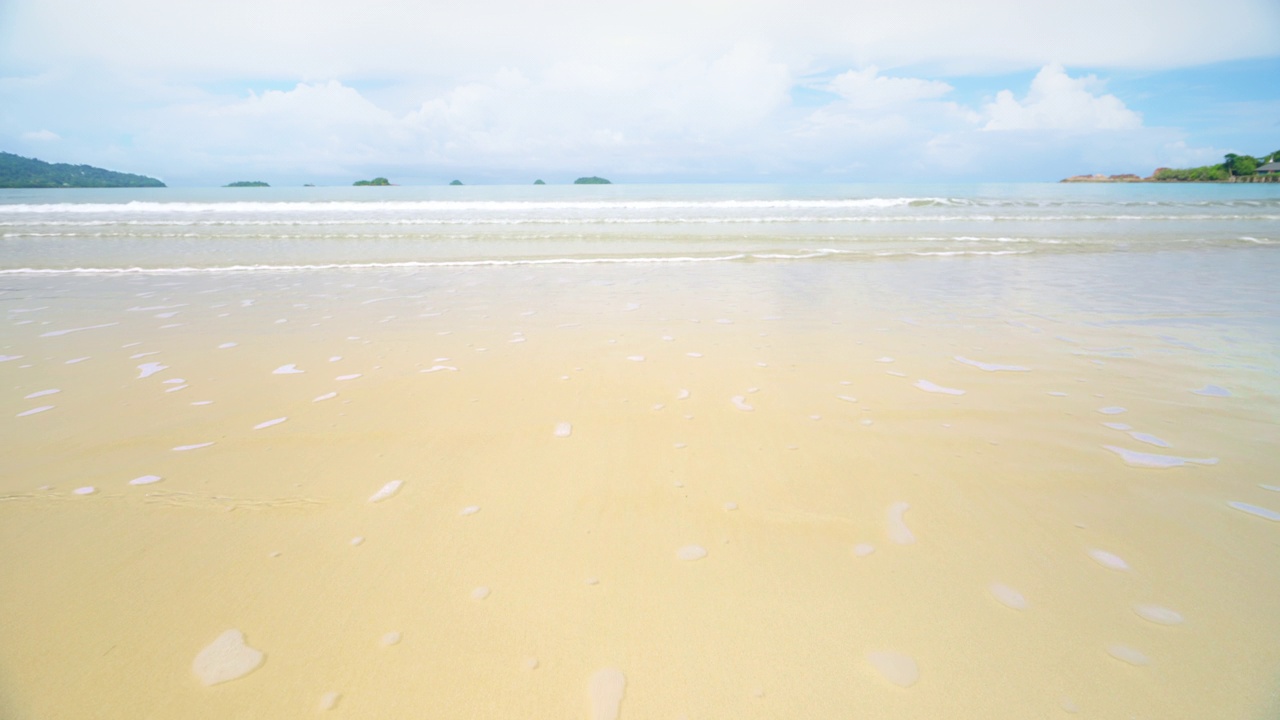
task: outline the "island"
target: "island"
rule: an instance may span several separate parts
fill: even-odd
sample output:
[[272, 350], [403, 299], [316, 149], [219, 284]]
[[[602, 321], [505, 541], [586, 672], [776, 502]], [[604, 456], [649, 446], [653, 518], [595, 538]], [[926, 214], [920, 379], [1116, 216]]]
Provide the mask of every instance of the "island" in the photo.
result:
[[261, 181], [236, 181], [223, 186], [229, 188], [256, 187], [270, 187], [268, 183]]
[[360, 180], [353, 183], [353, 186], [390, 186], [391, 184], [387, 178], [383, 177], [377, 177], [371, 180]]
[[1260, 158], [1232, 153], [1224, 155], [1224, 163], [1190, 168], [1157, 168], [1148, 178], [1132, 174], [1105, 175], [1101, 174], [1071, 176], [1060, 181], [1066, 183], [1158, 182], [1224, 182], [1233, 183], [1280, 182], [1280, 150]]
[[578, 185], [591, 184], [611, 184], [611, 182], [605, 178], [594, 176], [589, 177], [581, 177], [575, 180], [574, 184]]
[[108, 188], [167, 187], [159, 180], [146, 176], [117, 172], [86, 165], [73, 165], [61, 163], [52, 164], [36, 159], [23, 157], [7, 152], [0, 152], [0, 188]]
[[463, 184], [460, 180], [454, 179], [456, 180], [452, 180], [449, 184], [451, 186], [462, 186]]
[[541, 179], [536, 179], [533, 184], [536, 185], [545, 185], [546, 183]]

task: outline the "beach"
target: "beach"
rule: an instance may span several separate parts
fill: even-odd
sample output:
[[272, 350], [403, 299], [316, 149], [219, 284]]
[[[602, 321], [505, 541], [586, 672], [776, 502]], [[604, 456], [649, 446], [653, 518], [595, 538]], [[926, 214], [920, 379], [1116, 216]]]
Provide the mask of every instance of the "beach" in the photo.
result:
[[704, 718], [1270, 717], [1280, 710], [1280, 480], [1275, 471], [1280, 375], [1276, 190], [1263, 187], [1030, 186], [973, 189], [615, 188], [506, 189], [321, 190], [309, 201], [300, 190], [94, 194], [15, 192], [0, 197], [3, 234], [0, 439], [0, 716], [8, 718], [459, 717]]

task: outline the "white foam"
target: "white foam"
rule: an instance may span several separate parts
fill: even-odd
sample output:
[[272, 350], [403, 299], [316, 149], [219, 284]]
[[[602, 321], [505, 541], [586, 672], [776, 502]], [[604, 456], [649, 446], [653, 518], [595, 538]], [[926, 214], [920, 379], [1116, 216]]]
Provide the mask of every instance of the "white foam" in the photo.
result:
[[738, 506], [736, 502], [726, 502], [723, 507], [727, 511], [733, 511], [738, 509]]
[[194, 660], [192, 667], [194, 673], [204, 685], [210, 686], [240, 678], [248, 674], [261, 665], [264, 656], [262, 652], [247, 645], [243, 634], [239, 629], [229, 629], [198, 653]]
[[1215, 465], [1219, 462], [1218, 458], [1190, 458], [1133, 451], [1114, 446], [1105, 445], [1101, 447], [1116, 453], [1130, 466], [1162, 469], [1178, 467], [1189, 464]]
[[318, 707], [320, 711], [328, 711], [333, 709], [337, 704], [342, 695], [335, 691], [330, 691], [323, 694], [320, 699]]
[[368, 498], [368, 502], [375, 503], [382, 501], [392, 496], [397, 493], [403, 484], [403, 480], [394, 480], [387, 483], [376, 492]]
[[355, 373], [353, 374], [349, 374], [337, 376], [334, 380], [341, 381], [346, 381], [356, 379], [363, 375], [359, 373]]
[[943, 387], [924, 379], [920, 379], [913, 385], [916, 387], [927, 392], [954, 395], [963, 395], [966, 391], [958, 389]]
[[317, 402], [327, 400], [338, 396], [338, 392], [330, 392], [318, 396], [313, 398], [313, 402]]
[[526, 669], [531, 671], [537, 669], [539, 666], [539, 662], [538, 658], [534, 657], [529, 657], [524, 661], [523, 665]]
[[910, 544], [915, 542], [915, 537], [905, 523], [903, 515], [911, 506], [906, 502], [899, 501], [891, 504], [887, 512], [887, 533], [890, 540], [898, 544]]
[[1232, 396], [1231, 391], [1221, 386], [1208, 384], [1202, 388], [1190, 391], [1195, 394], [1204, 396], [1217, 397], [1228, 397]]
[[1183, 623], [1185, 619], [1180, 613], [1171, 609], [1156, 605], [1144, 604], [1140, 604], [1133, 607], [1135, 613], [1140, 617], [1150, 622], [1163, 625], [1177, 625]]
[[1280, 486], [1276, 486], [1267, 484], [1259, 484], [1259, 487], [1271, 491], [1276, 492], [1280, 492]]
[[[91, 356], [85, 356], [67, 360], [65, 363], [67, 365], [80, 363], [86, 360], [91, 359]], [[14, 356], [9, 359], [13, 359], [13, 357], [22, 357], [20, 356]]]
[[1132, 426], [1125, 423], [1113, 422], [1106, 422], [1102, 425], [1111, 429], [1122, 431], [1127, 431], [1132, 430]]
[[843, 395], [837, 395], [836, 397], [837, 399], [852, 403], [856, 403], [858, 402], [857, 398], [851, 396]]
[[703, 357], [703, 354], [698, 352], [690, 352], [686, 353], [687, 356], [693, 358], [699, 358]]
[[399, 643], [402, 638], [402, 634], [396, 630], [383, 635], [380, 641], [382, 645], [386, 647], [393, 646]]
[[213, 445], [215, 442], [205, 442], [196, 444], [177, 446], [171, 449], [174, 451], [187, 451], [207, 447]]
[[703, 547], [699, 545], [688, 545], [678, 549], [676, 553], [677, 558], [684, 561], [697, 561], [707, 556], [707, 550]]
[[196, 406], [200, 406], [209, 405], [213, 404], [213, 401], [207, 400], [202, 401], [195, 401], [189, 404]]
[[425, 369], [419, 371], [422, 373], [432, 373], [440, 371], [458, 371], [457, 367], [441, 365], [433, 365], [432, 367]]
[[162, 384], [173, 385], [182, 384], [186, 382], [183, 378], [173, 378], [162, 381]]
[[1029, 372], [1030, 368], [1024, 366], [992, 364], [978, 361], [959, 356], [954, 356], [955, 360], [961, 363], [975, 367], [987, 372]]
[[[23, 358], [25, 356], [19, 355], [0, 355], [0, 362], [6, 362]], [[70, 364], [71, 360], [67, 362]]]
[[264, 429], [272, 426], [280, 424], [288, 420], [288, 417], [281, 417], [268, 420], [253, 426], [254, 430]]
[[1126, 412], [1126, 408], [1121, 407], [1117, 406], [1111, 406], [1098, 409], [1098, 412], [1103, 414], [1110, 415], [1120, 414]]
[[1146, 433], [1134, 431], [1129, 433], [1131, 437], [1138, 441], [1153, 445], [1158, 447], [1167, 448], [1171, 447], [1170, 443], [1156, 436]]
[[1054, 397], [1067, 397], [1069, 393], [1058, 391], [1048, 391], [1047, 394]]
[[40, 337], [55, 337], [83, 331], [110, 327], [120, 324], [117, 322], [111, 322], [97, 325], [46, 332], [40, 335]]
[[645, 356], [641, 355], [632, 355], [626, 357], [627, 360], [635, 362], [642, 362], [645, 360]]
[[893, 652], [869, 652], [866, 659], [878, 673], [892, 684], [905, 688], [913, 685], [919, 680], [919, 668], [914, 658], [907, 655]]
[[558, 422], [554, 427], [553, 432], [553, 436], [559, 438], [568, 438], [572, 433], [572, 425], [568, 422]]
[[226, 342], [217, 346], [217, 349], [227, 349], [232, 348], [237, 346], [239, 344], [236, 342]]
[[329, 363], [337, 362], [342, 360], [342, 356], [331, 356], [328, 360]]
[[1130, 647], [1122, 645], [1111, 645], [1107, 647], [1107, 653], [1114, 658], [1134, 666], [1145, 666], [1150, 664], [1150, 660], [1146, 655], [1139, 651]]
[[884, 363], [891, 363], [895, 361], [893, 357], [883, 356], [885, 357], [878, 358], [875, 362]]
[[150, 351], [148, 352], [138, 353], [131, 356], [130, 355], [130, 359], [139, 359], [157, 354], [159, 354], [159, 351]]
[[1236, 501], [1230, 501], [1226, 503], [1231, 508], [1272, 521], [1280, 521], [1280, 512], [1247, 503]]
[[365, 540], [364, 536], [355, 536], [348, 542], [352, 546], [357, 546], [362, 545]]
[[1128, 570], [1129, 566], [1126, 561], [1117, 555], [1107, 551], [1099, 549], [1089, 549], [1088, 555], [1099, 564], [1109, 569], [1118, 570]]
[[904, 373], [899, 371], [891, 370], [885, 373], [895, 377], [900, 377], [904, 378], [908, 376]]
[[854, 546], [852, 551], [856, 557], [865, 557], [871, 554], [875, 551], [874, 545], [866, 543], [861, 543]]
[[77, 495], [86, 495], [93, 494], [97, 491], [95, 487], [91, 486], [85, 486], [73, 490], [73, 493]]
[[475, 600], [485, 600], [491, 593], [490, 587], [482, 586], [474, 588], [471, 594], [471, 598]]
[[1000, 583], [994, 583], [989, 586], [989, 590], [993, 596], [1002, 604], [1012, 609], [1019, 610], [1023, 610], [1027, 608], [1029, 604], [1023, 595], [1015, 589], [1007, 585]]
[[616, 720], [619, 716], [621, 703], [625, 693], [626, 679], [622, 672], [613, 668], [603, 668], [593, 674], [588, 683], [588, 691], [591, 709], [591, 720]]
[[738, 409], [744, 411], [753, 411], [755, 407], [745, 402], [745, 396], [741, 395], [735, 395], [730, 399], [732, 404]]
[[468, 506], [463, 508], [459, 513], [460, 516], [465, 516], [472, 515], [479, 512], [481, 507], [472, 505], [474, 506]]
[[61, 392], [60, 389], [53, 388], [35, 392], [26, 395], [24, 399], [32, 399], [47, 396]]
[[18, 413], [15, 417], [21, 417], [28, 416], [44, 412], [52, 409], [56, 406], [47, 405], [45, 406], [40, 406]]
[[291, 374], [298, 374], [306, 372], [297, 368], [296, 364], [290, 363], [279, 367], [272, 371], [272, 374], [282, 375]]
[[169, 367], [157, 362], [152, 362], [150, 363], [146, 363], [136, 366], [140, 373], [137, 379], [143, 379], [167, 369]]
[[152, 475], [143, 475], [129, 481], [129, 484], [134, 486], [153, 484], [162, 480], [162, 476]]

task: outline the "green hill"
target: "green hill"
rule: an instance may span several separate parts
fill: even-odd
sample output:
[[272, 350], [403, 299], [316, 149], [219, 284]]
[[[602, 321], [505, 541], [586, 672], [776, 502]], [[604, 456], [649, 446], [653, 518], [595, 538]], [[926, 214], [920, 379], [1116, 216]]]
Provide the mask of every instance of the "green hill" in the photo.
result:
[[86, 165], [53, 164], [0, 151], [0, 188], [97, 188], [120, 187], [166, 187], [160, 180], [145, 176], [111, 171]]
[[388, 186], [392, 184], [384, 177], [377, 177], [371, 180], [360, 180], [353, 183], [353, 186]]
[[592, 176], [590, 177], [582, 177], [575, 180], [573, 184], [611, 184], [610, 180], [600, 177]]

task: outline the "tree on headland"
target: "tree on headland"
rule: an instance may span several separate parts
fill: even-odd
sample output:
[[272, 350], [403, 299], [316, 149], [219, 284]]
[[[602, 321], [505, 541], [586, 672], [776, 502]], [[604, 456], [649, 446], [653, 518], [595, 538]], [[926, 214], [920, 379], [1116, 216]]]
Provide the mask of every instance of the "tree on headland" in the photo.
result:
[[392, 185], [386, 177], [377, 177], [371, 180], [360, 180], [353, 183], [353, 186], [387, 186]]
[[594, 176], [589, 177], [581, 177], [575, 180], [574, 184], [580, 185], [587, 184], [611, 184], [611, 182], [605, 178]]

